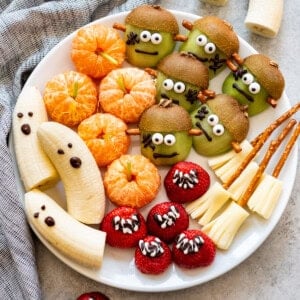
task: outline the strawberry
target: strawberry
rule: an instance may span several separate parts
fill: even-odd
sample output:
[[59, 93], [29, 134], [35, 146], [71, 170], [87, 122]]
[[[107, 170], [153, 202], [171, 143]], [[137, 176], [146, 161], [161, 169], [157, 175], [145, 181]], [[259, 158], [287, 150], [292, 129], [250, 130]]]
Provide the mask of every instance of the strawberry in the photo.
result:
[[85, 293], [81, 295], [76, 299], [78, 300], [109, 300], [109, 298], [103, 294], [99, 292], [87, 292], [89, 293]]
[[178, 203], [168, 201], [166, 202], [160, 203], [152, 207], [148, 214], [146, 222], [149, 234], [155, 235], [165, 242], [168, 243], [172, 242], [177, 235], [184, 230], [188, 228], [189, 223], [189, 219], [188, 215], [186, 211], [182, 205]]
[[137, 209], [133, 208], [125, 207], [117, 207], [105, 215], [100, 225], [100, 229], [107, 233], [106, 241], [111, 247], [129, 248], [137, 246], [139, 240], [143, 238], [147, 235], [147, 229], [145, 220], [143, 216], [139, 213]]
[[172, 248], [172, 254], [173, 260], [178, 266], [190, 269], [200, 267], [204, 267], [210, 265], [214, 260], [216, 252], [216, 248], [212, 240], [205, 234], [202, 231], [193, 229], [188, 229], [179, 234], [176, 238]]
[[160, 274], [164, 272], [168, 268], [172, 261], [172, 256], [171, 251], [167, 244], [162, 241], [157, 237], [153, 236], [148, 236], [143, 239], [139, 241], [139, 244], [135, 252], [135, 262], [136, 266], [142, 273], [149, 274]]
[[199, 165], [192, 162], [182, 161], [173, 165], [168, 172], [164, 180], [164, 184], [167, 195], [170, 201], [180, 203], [184, 203], [196, 200], [198, 198], [204, 194], [208, 189], [210, 185], [210, 177], [206, 170], [205, 170]]

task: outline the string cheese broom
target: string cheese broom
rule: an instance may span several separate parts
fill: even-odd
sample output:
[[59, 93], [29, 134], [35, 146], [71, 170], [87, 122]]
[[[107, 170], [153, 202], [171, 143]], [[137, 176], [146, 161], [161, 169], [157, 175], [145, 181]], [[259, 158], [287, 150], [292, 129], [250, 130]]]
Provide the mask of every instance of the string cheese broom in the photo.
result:
[[[233, 149], [229, 152], [219, 156], [212, 158], [208, 160], [208, 164], [215, 173], [218, 178], [223, 182], [227, 182], [227, 186], [230, 186], [234, 180], [238, 177], [251, 160], [254, 158], [253, 153], [248, 157], [254, 146], [257, 147], [254, 153], [257, 154], [260, 149], [272, 133], [277, 128], [286, 120], [290, 117], [300, 109], [300, 103], [297, 103], [272, 123], [261, 133], [252, 141], [250, 142], [246, 140], [242, 142], [240, 146], [242, 150], [237, 154]], [[238, 173], [236, 173], [238, 167], [240, 166], [244, 159], [246, 159], [243, 166], [240, 167]], [[233, 174], [235, 174], [236, 178], [232, 177]]]
[[[257, 171], [249, 184], [247, 189], [243, 195], [237, 203], [233, 201], [229, 204], [227, 208], [215, 219], [203, 227], [202, 230], [205, 233], [211, 238], [219, 249], [225, 250], [229, 248], [239, 229], [250, 214], [243, 208], [247, 203], [249, 199], [253, 193], [259, 182], [269, 162], [273, 155], [280, 145], [288, 133], [293, 127], [297, 122], [293, 120], [288, 123], [276, 140], [272, 140], [268, 149], [259, 166]], [[293, 132], [293, 138], [298, 136], [298, 129]]]
[[[216, 182], [212, 186], [203, 196], [186, 206], [186, 210], [192, 219], [198, 219], [198, 223], [205, 226], [232, 196], [236, 201], [245, 190], [245, 184], [239, 184], [246, 182], [251, 178], [251, 173], [253, 176], [258, 168], [257, 163], [251, 163], [249, 167], [248, 165], [257, 154], [264, 143], [274, 130], [298, 110], [300, 109], [300, 104], [294, 106], [271, 124], [260, 134], [254, 139], [253, 143], [255, 146], [238, 165], [239, 166], [234, 168], [235, 172], [227, 179], [231, 181], [226, 182], [222, 185]], [[230, 190], [229, 189], [232, 183], [239, 177], [240, 177]], [[240, 159], [241, 156], [236, 156]], [[241, 175], [242, 171], [244, 175]]]

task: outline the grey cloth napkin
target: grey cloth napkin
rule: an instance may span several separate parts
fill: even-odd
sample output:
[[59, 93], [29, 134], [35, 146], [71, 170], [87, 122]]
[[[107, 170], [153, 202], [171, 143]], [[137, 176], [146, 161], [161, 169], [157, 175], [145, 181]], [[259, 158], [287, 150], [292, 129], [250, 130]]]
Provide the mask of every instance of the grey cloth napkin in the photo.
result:
[[146, 3], [154, 4], [156, 1], [130, 0], [126, 1], [118, 0], [82, 0], [66, 1], [18, 0], [12, 1], [0, 0], [0, 299], [42, 299], [34, 252], [34, 246], [23, 209], [22, 195], [18, 194], [13, 165], [13, 160], [8, 145], [8, 137], [11, 126], [11, 114], [20, 91], [26, 80], [34, 68], [53, 46], [70, 33], [80, 27], [90, 22], [106, 15], [132, 9], [137, 6]]

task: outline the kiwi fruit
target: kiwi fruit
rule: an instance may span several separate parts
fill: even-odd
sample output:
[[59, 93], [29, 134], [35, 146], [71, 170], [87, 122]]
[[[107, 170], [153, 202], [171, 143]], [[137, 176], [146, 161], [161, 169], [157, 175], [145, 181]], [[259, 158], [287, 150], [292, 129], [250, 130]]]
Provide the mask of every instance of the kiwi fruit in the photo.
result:
[[209, 100], [191, 113], [192, 122], [194, 127], [203, 130], [203, 135], [193, 137], [193, 147], [198, 154], [205, 156], [213, 156], [225, 153], [232, 149], [232, 142], [241, 143], [246, 137], [249, 130], [249, 120], [243, 109], [233, 97], [225, 94], [218, 94], [214, 98]]
[[154, 105], [144, 111], [140, 119], [138, 126], [140, 131], [141, 143], [141, 153], [155, 164], [158, 165], [172, 165], [175, 163], [186, 159], [192, 147], [192, 136], [188, 134], [192, 127], [191, 118], [185, 109], [180, 106], [173, 104], [171, 100], [166, 99], [162, 99], [159, 104]]

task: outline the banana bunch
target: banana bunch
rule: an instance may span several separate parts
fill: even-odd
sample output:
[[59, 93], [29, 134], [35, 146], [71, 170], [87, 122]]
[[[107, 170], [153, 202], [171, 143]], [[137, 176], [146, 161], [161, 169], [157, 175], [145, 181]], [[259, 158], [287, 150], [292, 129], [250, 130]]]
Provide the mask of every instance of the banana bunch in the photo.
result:
[[36, 132], [40, 124], [48, 120], [47, 114], [43, 100], [39, 90], [34, 87], [28, 87], [23, 89], [17, 100], [13, 114], [13, 118], [12, 122], [13, 128], [13, 140], [15, 153], [21, 179], [24, 185], [25, 190], [28, 191], [34, 188], [46, 189], [54, 185], [59, 179], [58, 173], [49, 159], [42, 149], [39, 143]]
[[93, 228], [81, 223], [72, 217], [51, 198], [48, 195], [37, 189], [33, 189], [25, 194], [25, 208], [27, 217], [35, 232], [39, 234], [64, 255], [83, 265], [94, 268], [99, 268], [102, 263], [105, 245], [106, 233], [102, 231]]
[[86, 224], [96, 224], [100, 223], [104, 215], [105, 209], [105, 195], [104, 188], [100, 171], [93, 156], [84, 142], [75, 131], [66, 126], [56, 122], [44, 122], [39, 127], [37, 133], [38, 139], [44, 151], [54, 165], [59, 174], [64, 186], [67, 204], [67, 210], [69, 214], [79, 221]]

